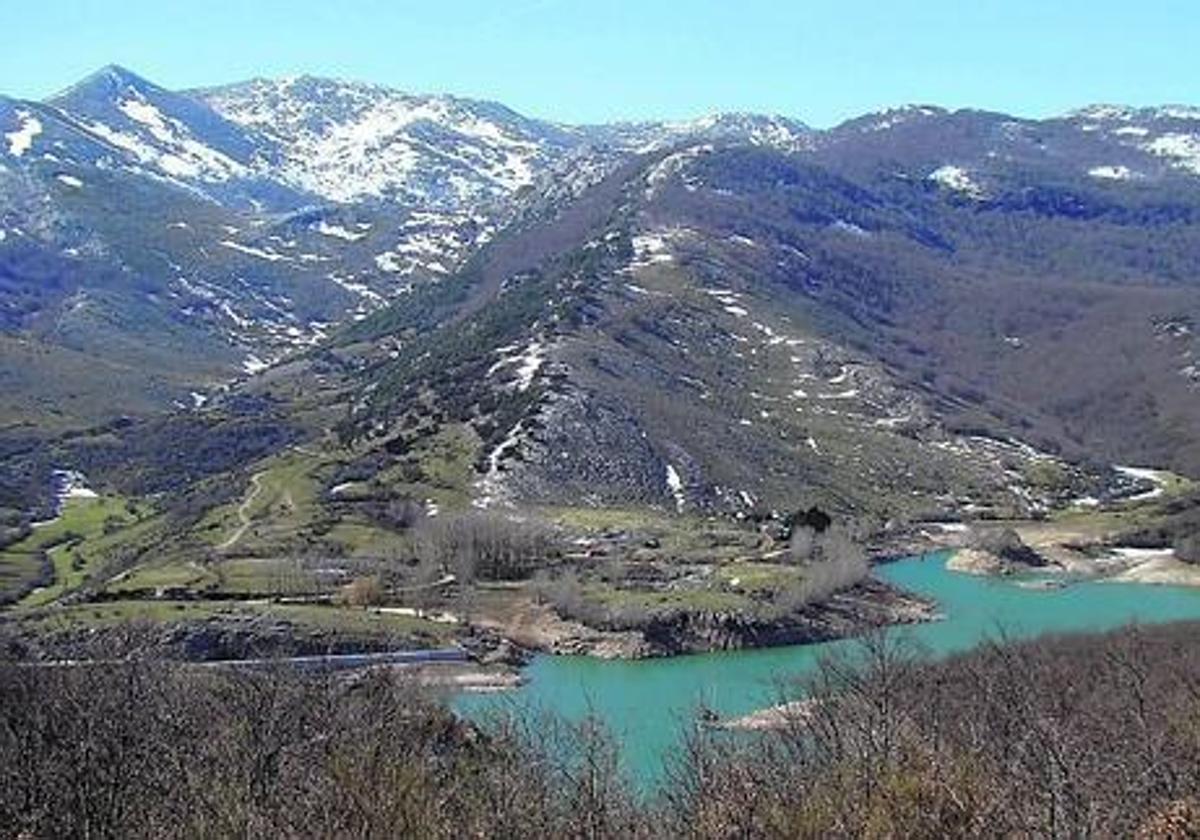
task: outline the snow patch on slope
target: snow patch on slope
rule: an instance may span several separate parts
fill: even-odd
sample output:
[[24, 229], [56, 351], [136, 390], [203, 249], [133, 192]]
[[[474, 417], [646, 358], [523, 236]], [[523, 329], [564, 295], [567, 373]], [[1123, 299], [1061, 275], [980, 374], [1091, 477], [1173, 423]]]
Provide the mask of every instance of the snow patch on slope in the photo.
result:
[[644, 178], [646, 186], [644, 193], [647, 200], [653, 199], [667, 182], [674, 176], [681, 176], [685, 186], [691, 192], [699, 187], [698, 181], [686, 175], [688, 165], [693, 161], [712, 152], [714, 147], [710, 144], [700, 144], [668, 155], [648, 170]]
[[1128, 167], [1121, 165], [1108, 165], [1094, 167], [1088, 170], [1088, 175], [1096, 179], [1107, 180], [1131, 180], [1133, 177], [1133, 172]]
[[487, 469], [484, 475], [476, 484], [476, 488], [480, 491], [480, 495], [472, 501], [473, 506], [482, 509], [486, 509], [501, 501], [504, 495], [502, 460], [520, 446], [523, 429], [523, 421], [518, 421], [511, 429], [504, 439], [489, 453], [487, 460]]
[[1200, 136], [1189, 134], [1169, 133], [1161, 136], [1146, 144], [1142, 148], [1152, 154], [1168, 159], [1173, 166], [1200, 175]]
[[933, 181], [950, 190], [975, 199], [984, 198], [985, 192], [981, 186], [973, 180], [965, 169], [952, 165], [943, 165], [932, 172], [927, 176], [929, 180]]
[[628, 272], [658, 264], [674, 262], [674, 257], [671, 251], [671, 240], [682, 232], [677, 229], [641, 232], [632, 236], [631, 241], [634, 253], [633, 259], [624, 270]]
[[665, 478], [668, 489], [675, 500], [676, 508], [677, 512], [682, 512], [686, 502], [686, 497], [682, 480], [679, 474], [672, 464], [667, 464]]
[[422, 269], [438, 274], [449, 274], [458, 267], [471, 249], [488, 241], [495, 230], [483, 217], [459, 213], [414, 212], [399, 228], [400, 239], [394, 247], [375, 256], [374, 262], [381, 272], [408, 275]]
[[379, 304], [383, 302], [383, 297], [365, 284], [357, 282], [353, 277], [344, 276], [332, 271], [326, 278], [339, 287], [373, 304]]
[[219, 244], [225, 247], [250, 256], [272, 262], [283, 260], [288, 260], [289, 258], [280, 254], [245, 245], [227, 239], [221, 240]]
[[343, 203], [369, 197], [398, 197], [432, 206], [452, 208], [491, 197], [505, 196], [534, 181], [534, 173], [548, 158], [548, 147], [530, 122], [495, 106], [442, 96], [413, 96], [371, 85], [301, 78], [275, 81], [264, 80], [208, 93], [207, 103], [232, 122], [260, 130], [279, 143], [284, 156], [280, 175], [291, 185]]
[[323, 220], [317, 226], [317, 231], [323, 235], [351, 242], [357, 241], [363, 239], [367, 234], [364, 232], [353, 232], [342, 226], [330, 223]]
[[138, 90], [129, 88], [115, 104], [118, 112], [126, 120], [124, 128], [116, 128], [101, 121], [79, 118], [79, 126], [108, 145], [128, 154], [138, 163], [154, 170], [169, 178], [217, 183], [253, 174], [250, 168], [197, 140], [183, 122], [165, 114]]
[[1167, 481], [1166, 475], [1163, 471], [1150, 468], [1117, 465], [1113, 467], [1115, 471], [1131, 479], [1152, 485], [1151, 489], [1127, 497], [1123, 500], [1130, 502], [1144, 501], [1160, 497], [1164, 494]]
[[[514, 355], [505, 355], [491, 366], [487, 373], [489, 377], [501, 370], [514, 367], [516, 376], [514, 384], [515, 389], [520, 392], [526, 392], [532, 384], [536, 375], [546, 360], [546, 348], [541, 341], [534, 339], [521, 352]], [[511, 353], [514, 347], [501, 347], [497, 352], [503, 354]]]
[[9, 148], [9, 153], [14, 157], [20, 157], [32, 147], [33, 139], [42, 132], [43, 128], [41, 122], [27, 111], [18, 111], [17, 115], [21, 118], [22, 122], [16, 130], [5, 135]]

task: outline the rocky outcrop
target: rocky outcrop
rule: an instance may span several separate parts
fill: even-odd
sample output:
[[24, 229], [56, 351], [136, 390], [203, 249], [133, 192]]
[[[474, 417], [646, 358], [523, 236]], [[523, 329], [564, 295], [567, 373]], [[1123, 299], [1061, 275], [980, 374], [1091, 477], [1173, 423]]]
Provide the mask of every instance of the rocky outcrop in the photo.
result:
[[887, 625], [932, 620], [937, 616], [931, 604], [873, 579], [867, 579], [858, 585], [835, 595], [823, 603], [807, 606], [796, 613], [770, 618], [737, 613], [703, 612], [677, 614], [665, 620], [653, 622], [641, 632], [656, 655], [664, 655], [816, 643], [857, 635], [868, 629]]
[[1037, 550], [1025, 544], [1013, 528], [988, 527], [975, 530], [968, 537], [966, 547], [957, 551], [947, 564], [947, 568], [956, 571], [974, 574], [1013, 574], [1025, 571], [1044, 569], [1051, 565], [1050, 560]]
[[817, 643], [855, 636], [875, 627], [935, 620], [939, 617], [932, 603], [903, 592], [880, 581], [869, 578], [861, 583], [832, 597], [823, 603], [807, 606], [795, 613], [774, 617], [735, 612], [679, 611], [652, 616], [635, 629], [607, 630], [573, 624], [575, 632], [562, 636], [543, 646], [543, 650], [556, 654], [587, 655], [603, 658], [645, 658], [707, 652]]

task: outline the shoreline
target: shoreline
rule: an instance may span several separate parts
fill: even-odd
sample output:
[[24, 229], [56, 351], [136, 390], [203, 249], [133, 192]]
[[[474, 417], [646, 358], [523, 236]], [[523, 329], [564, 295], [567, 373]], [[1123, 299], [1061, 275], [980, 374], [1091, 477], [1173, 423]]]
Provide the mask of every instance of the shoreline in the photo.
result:
[[1200, 589], [1200, 565], [1180, 560], [1172, 548], [1149, 549], [1100, 543], [1031, 542], [1030, 546], [1046, 559], [1046, 565], [1036, 566], [1010, 562], [989, 552], [969, 547], [949, 549], [952, 553], [946, 564], [948, 569], [957, 573], [999, 578], [1021, 577], [1035, 575], [1040, 579], [1021, 583], [1028, 588], [1046, 588], [1066, 586], [1079, 581], [1107, 582], [1155, 586], [1174, 586]]
[[864, 581], [817, 604], [808, 605], [792, 614], [769, 618], [738, 613], [702, 612], [673, 614], [657, 617], [638, 629], [606, 630], [563, 618], [542, 605], [509, 621], [486, 621], [479, 625], [484, 631], [532, 653], [630, 660], [660, 658], [724, 651], [756, 649], [821, 643], [856, 636], [878, 627], [938, 621], [942, 618], [935, 603], [869, 575]]

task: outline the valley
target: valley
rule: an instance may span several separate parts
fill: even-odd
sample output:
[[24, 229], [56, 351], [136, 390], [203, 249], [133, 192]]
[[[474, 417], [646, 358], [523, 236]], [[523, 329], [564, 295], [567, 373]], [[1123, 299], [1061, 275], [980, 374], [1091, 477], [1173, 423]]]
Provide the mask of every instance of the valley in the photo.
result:
[[6, 5], [0, 83], [0, 838], [506, 838], [660, 840], [1200, 838], [1200, 116], [1194, 63], [1200, 12], [1187, 4], [907, 3], [485, 3], [60, 1]]
[[[173, 93], [119, 67], [107, 67], [45, 103], [3, 100], [3, 382], [1, 412], [4, 623], [31, 657], [109, 647], [132, 620], [164, 655], [188, 659], [468, 644], [481, 655], [521, 660], [521, 650], [631, 658], [821, 641], [933, 617], [937, 607], [878, 580], [872, 561], [952, 545], [964, 569], [1013, 572], [996, 548], [972, 544], [1004, 530], [1067, 578], [1107, 575], [1154, 582], [1193, 583], [1199, 393], [1193, 331], [1200, 309], [1194, 259], [1200, 198], [1182, 137], [1200, 125], [1187, 109], [1088, 109], [1041, 122], [981, 112], [906, 107], [820, 131], [775, 116], [721, 115], [692, 122], [571, 127], [528, 119], [500, 105], [306, 77]], [[55, 501], [54, 476], [70, 470], [93, 497]]]
[[[505, 710], [535, 708], [576, 720], [590, 711], [621, 737], [627, 770], [639, 785], [650, 790], [669, 783], [670, 756], [682, 750], [697, 719], [722, 732], [725, 727], [784, 735], [804, 729], [810, 721], [803, 697], [818, 691], [811, 680], [833, 661], [861, 654], [862, 642], [847, 640], [826, 643], [648, 661], [604, 661], [589, 657], [538, 656], [526, 669], [527, 683], [507, 693], [456, 697], [455, 707], [479, 721]], [[988, 645], [1014, 646], [1027, 639], [1072, 640], [1082, 648], [1102, 636], [1089, 635], [1135, 623], [1151, 634], [1159, 622], [1194, 620], [1200, 613], [1200, 590], [1167, 586], [1148, 587], [1126, 582], [1079, 582], [1061, 589], [1030, 589], [1015, 581], [955, 573], [947, 568], [947, 551], [905, 557], [878, 569], [880, 579], [938, 604], [939, 620], [900, 627], [889, 637], [890, 643], [926, 661], [940, 661]]]

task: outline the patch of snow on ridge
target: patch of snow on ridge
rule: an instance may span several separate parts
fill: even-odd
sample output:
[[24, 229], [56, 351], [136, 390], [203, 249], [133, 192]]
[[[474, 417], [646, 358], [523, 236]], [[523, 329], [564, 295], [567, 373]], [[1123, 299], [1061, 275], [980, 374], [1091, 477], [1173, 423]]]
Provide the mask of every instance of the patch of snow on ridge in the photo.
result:
[[386, 273], [410, 273], [413, 267], [410, 263], [401, 263], [394, 252], [383, 252], [374, 256], [374, 263], [379, 270]]
[[135, 136], [118, 131], [101, 122], [81, 123], [87, 131], [100, 137], [112, 145], [131, 154], [142, 163], [153, 164], [157, 162], [160, 157], [159, 152]]
[[472, 501], [474, 508], [487, 509], [502, 499], [504, 492], [501, 462], [505, 456], [520, 447], [524, 421], [518, 421], [511, 429], [504, 439], [492, 450], [487, 459], [488, 468], [484, 476], [475, 484], [481, 495]]
[[1110, 180], [1130, 180], [1133, 176], [1133, 172], [1128, 167], [1121, 165], [1108, 165], [1094, 167], [1088, 170], [1089, 176], [1099, 179]]
[[264, 361], [254, 354], [249, 354], [243, 361], [242, 366], [244, 371], [248, 374], [253, 375], [267, 369], [271, 365]]
[[334, 271], [326, 276], [334, 284], [347, 291], [374, 303], [381, 303], [383, 300], [382, 296], [363, 283], [356, 282], [353, 277], [343, 277]]
[[933, 181], [948, 189], [976, 199], [984, 197], [985, 193], [982, 187], [973, 180], [965, 169], [951, 165], [943, 165], [932, 172], [927, 176], [929, 180]]
[[529, 346], [521, 358], [517, 371], [517, 387], [519, 391], [524, 392], [530, 387], [536, 374], [540, 369], [545, 360], [544, 349], [540, 342], [534, 341]]
[[739, 318], [748, 316], [749, 312], [744, 306], [740, 305], [741, 295], [733, 290], [713, 288], [705, 288], [701, 290], [707, 295], [714, 298], [724, 311]]
[[1068, 116], [1078, 119], [1088, 119], [1106, 121], [1127, 121], [1133, 118], [1135, 112], [1127, 106], [1107, 104], [1095, 104], [1070, 112]]
[[[545, 346], [539, 341], [535, 339], [518, 355], [504, 356], [489, 368], [487, 375], [490, 376], [502, 369], [516, 365], [516, 378], [515, 385], [517, 391], [524, 392], [532, 385], [534, 378], [545, 361]], [[497, 353], [507, 353], [515, 349], [510, 346], [497, 349]]]
[[683, 483], [678, 473], [673, 465], [667, 464], [665, 478], [667, 486], [675, 501], [677, 511], [682, 512], [685, 506], [686, 498], [683, 487]]
[[907, 105], [901, 107], [886, 110], [867, 115], [868, 120], [862, 124], [859, 130], [865, 132], [878, 132], [885, 131], [911, 121], [924, 117], [939, 115], [942, 111], [933, 107], [914, 105]]
[[42, 132], [42, 123], [27, 111], [18, 111], [17, 114], [22, 121], [18, 129], [5, 135], [9, 145], [9, 153], [14, 157], [20, 157], [32, 147], [33, 139]]
[[230, 121], [261, 130], [279, 143], [283, 154], [281, 174], [288, 183], [334, 201], [347, 202], [369, 197], [400, 197], [450, 209], [483, 199], [504, 196], [533, 182], [535, 170], [557, 151], [555, 145], [543, 139], [536, 125], [488, 104], [442, 96], [414, 96], [372, 85], [307, 78], [272, 81], [260, 80], [207, 94], [206, 102]]
[[326, 236], [340, 239], [351, 242], [357, 241], [364, 238], [367, 234], [364, 232], [353, 232], [339, 225], [329, 223], [323, 220], [316, 227], [318, 232]]
[[1144, 501], [1160, 497], [1165, 493], [1166, 476], [1162, 471], [1150, 468], [1126, 466], [1113, 466], [1114, 470], [1132, 479], [1153, 484], [1153, 488], [1124, 498], [1123, 501]]
[[685, 173], [688, 164], [702, 156], [711, 153], [714, 148], [711, 144], [701, 144], [667, 155], [647, 171], [645, 177], [645, 199], [653, 199], [664, 184], [672, 177], [676, 175], [683, 175], [683, 181], [686, 187], [691, 191], [696, 189], [698, 185], [695, 180], [687, 177]]
[[98, 498], [98, 493], [89, 487], [83, 473], [77, 471], [55, 470], [55, 479], [58, 484], [58, 489], [56, 496], [59, 503], [71, 498], [88, 499]]
[[1168, 159], [1176, 167], [1200, 175], [1200, 136], [1188, 134], [1171, 133], [1165, 134], [1146, 144], [1142, 148], [1154, 155]]
[[272, 252], [248, 246], [229, 240], [222, 240], [218, 243], [227, 248], [252, 256], [272, 262], [289, 259], [286, 256]]
[[133, 122], [144, 127], [147, 133], [166, 150], [162, 151], [141, 143], [128, 144], [130, 152], [138, 147], [135, 153], [158, 166], [169, 175], [219, 181], [248, 174], [249, 169], [226, 155], [207, 146], [193, 138], [182, 123], [165, 115], [156, 107], [139, 96], [135, 98], [125, 99], [118, 103], [119, 110]]
[[1189, 106], [1172, 105], [1164, 107], [1158, 110], [1158, 114], [1164, 117], [1185, 120], [1200, 120], [1200, 108]]
[[655, 264], [672, 262], [674, 258], [670, 251], [667, 234], [640, 233], [632, 236], [632, 243], [634, 251], [634, 260], [629, 264], [629, 269], [645, 268]]
[[870, 232], [855, 223], [842, 219], [837, 219], [829, 226], [834, 230], [854, 236], [866, 238], [870, 236]]
[[57, 511], [61, 513], [62, 504], [68, 499], [91, 499], [98, 498], [98, 493], [88, 486], [86, 476], [81, 472], [74, 470], [65, 470], [55, 469], [52, 474], [56, 489], [55, 494]]

